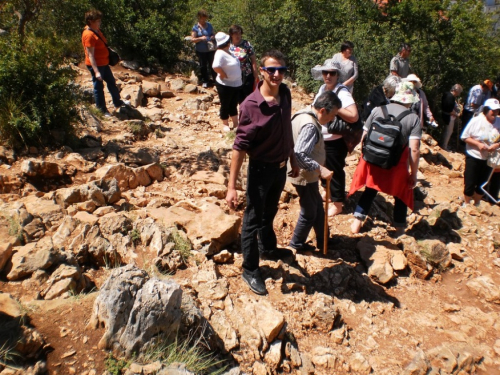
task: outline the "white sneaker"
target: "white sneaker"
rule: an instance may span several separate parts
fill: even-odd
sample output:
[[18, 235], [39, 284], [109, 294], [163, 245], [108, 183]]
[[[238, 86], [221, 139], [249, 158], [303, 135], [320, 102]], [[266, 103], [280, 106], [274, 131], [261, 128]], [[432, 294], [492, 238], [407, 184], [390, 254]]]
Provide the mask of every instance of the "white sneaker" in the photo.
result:
[[226, 132], [227, 132], [231, 131], [230, 127], [226, 125], [226, 126], [223, 127], [223, 131]]
[[203, 83], [202, 86], [202, 88], [208, 88], [208, 84], [207, 83]]
[[123, 104], [121, 105], [126, 105], [130, 106], [131, 104], [132, 103], [128, 100], [122, 100], [122, 102]]
[[112, 114], [108, 112], [105, 112], [104, 115], [104, 117], [109, 118], [113, 117], [112, 116]]

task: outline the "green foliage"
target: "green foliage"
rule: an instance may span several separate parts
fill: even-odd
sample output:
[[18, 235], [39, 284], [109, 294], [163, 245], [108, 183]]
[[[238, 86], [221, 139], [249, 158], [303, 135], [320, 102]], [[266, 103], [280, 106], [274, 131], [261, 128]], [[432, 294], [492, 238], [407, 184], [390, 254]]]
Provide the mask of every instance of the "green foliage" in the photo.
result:
[[136, 228], [130, 232], [131, 241], [132, 240], [134, 244], [137, 244], [141, 242], [141, 236], [139, 230]]
[[45, 145], [51, 142], [63, 142], [72, 132], [72, 124], [77, 121], [78, 116], [75, 106], [79, 98], [76, 86], [71, 83], [76, 74], [71, 68], [64, 64], [63, 60], [58, 56], [60, 49], [58, 44], [30, 36], [26, 37], [22, 45], [16, 36], [0, 38], [0, 106], [0, 138], [15, 147], [34, 145]]
[[184, 262], [188, 261], [187, 260], [191, 255], [191, 251], [192, 247], [190, 242], [185, 233], [178, 230], [179, 229], [174, 229], [171, 234], [171, 238], [175, 245], [174, 246], [174, 250], [177, 250], [181, 256]]
[[105, 366], [107, 371], [108, 371], [113, 375], [120, 375], [124, 369], [128, 368], [130, 366], [130, 362], [122, 359], [117, 359], [113, 356], [111, 351], [105, 361]]
[[168, 344], [166, 340], [159, 340], [158, 343], [149, 348], [142, 358], [144, 363], [149, 363], [159, 361], [167, 365], [174, 363], [180, 363], [185, 364], [187, 370], [201, 375], [203, 374], [218, 375], [224, 373], [226, 366], [220, 367], [224, 362], [219, 360], [212, 354], [205, 351], [201, 346], [199, 342], [187, 339], [182, 341], [177, 338], [172, 344]]
[[118, 49], [122, 57], [139, 61], [150, 64], [160, 64], [166, 67], [170, 67], [176, 62], [182, 46], [181, 24], [180, 20], [185, 11], [186, 2], [179, 0], [141, 0], [137, 1], [123, 0], [112, 1], [90, 0], [93, 6], [103, 12], [102, 28], [110, 44]]

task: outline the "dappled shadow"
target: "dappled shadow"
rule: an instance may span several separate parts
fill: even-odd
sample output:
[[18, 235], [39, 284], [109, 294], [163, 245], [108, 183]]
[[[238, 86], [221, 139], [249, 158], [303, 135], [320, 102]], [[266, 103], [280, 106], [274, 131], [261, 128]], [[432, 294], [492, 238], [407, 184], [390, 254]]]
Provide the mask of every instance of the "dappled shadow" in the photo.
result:
[[172, 157], [161, 163], [165, 166], [173, 166], [181, 172], [186, 172], [191, 175], [198, 171], [206, 171], [217, 172], [222, 164], [224, 166], [226, 165], [224, 161], [227, 157], [227, 154], [232, 151], [229, 149], [224, 149], [217, 152], [211, 150], [180, 157]]

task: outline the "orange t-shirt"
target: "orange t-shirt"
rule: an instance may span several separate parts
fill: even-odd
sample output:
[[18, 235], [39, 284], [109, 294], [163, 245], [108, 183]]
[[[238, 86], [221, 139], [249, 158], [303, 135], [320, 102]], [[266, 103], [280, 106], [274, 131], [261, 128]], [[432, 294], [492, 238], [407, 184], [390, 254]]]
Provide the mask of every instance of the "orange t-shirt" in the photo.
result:
[[[90, 66], [91, 64], [86, 47], [94, 47], [94, 54], [97, 66], [104, 66], [109, 65], [109, 52], [104, 42], [100, 39], [97, 36], [93, 31], [86, 27], [83, 32], [82, 37], [82, 43], [84, 47], [85, 53], [85, 65]], [[107, 43], [106, 39], [100, 30], [98, 30], [100, 37]]]

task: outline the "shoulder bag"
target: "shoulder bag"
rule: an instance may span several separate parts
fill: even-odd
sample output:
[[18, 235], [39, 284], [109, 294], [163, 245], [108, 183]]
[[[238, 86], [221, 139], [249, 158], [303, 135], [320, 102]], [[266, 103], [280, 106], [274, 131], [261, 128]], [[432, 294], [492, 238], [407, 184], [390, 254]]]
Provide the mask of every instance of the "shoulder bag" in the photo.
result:
[[109, 54], [109, 64], [110, 66], [114, 66], [118, 64], [121, 60], [121, 59], [118, 53], [109, 47], [108, 46], [107, 44], [97, 32], [92, 29], [89, 28], [104, 44], [108, 50]]

